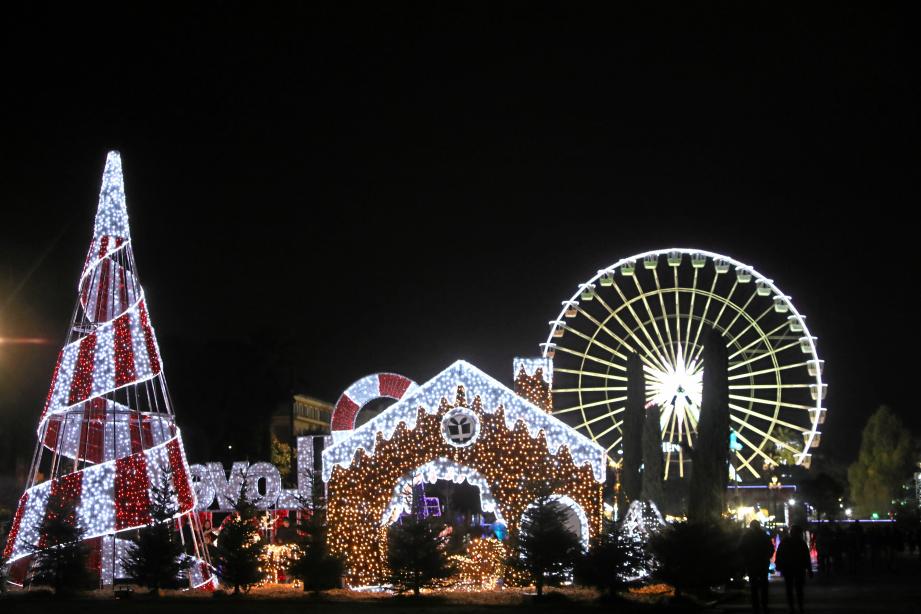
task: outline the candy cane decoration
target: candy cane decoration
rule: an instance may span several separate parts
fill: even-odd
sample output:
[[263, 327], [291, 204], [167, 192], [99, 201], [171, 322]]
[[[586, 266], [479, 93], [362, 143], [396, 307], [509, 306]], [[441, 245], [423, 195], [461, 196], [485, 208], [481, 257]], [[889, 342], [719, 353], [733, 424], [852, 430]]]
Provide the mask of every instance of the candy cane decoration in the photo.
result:
[[343, 392], [336, 404], [331, 417], [331, 432], [334, 442], [338, 442], [354, 429], [357, 415], [360, 410], [371, 401], [382, 398], [400, 399], [416, 390], [418, 386], [415, 382], [404, 376], [392, 373], [379, 373], [366, 376], [356, 381]]
[[34, 546], [42, 547], [39, 530], [51, 501], [76, 505], [75, 523], [82, 528], [91, 551], [90, 562], [99, 572], [102, 585], [111, 584], [119, 574], [127, 543], [122, 534], [150, 524], [150, 491], [169, 472], [175, 493], [174, 516], [194, 563], [188, 573], [189, 587], [214, 587], [195, 507], [196, 501], [179, 429], [176, 425], [162, 367], [162, 361], [132, 251], [119, 153], [110, 151], [106, 161], [92, 241], [78, 285], [78, 299], [68, 341], [59, 354], [37, 431], [38, 439], [28, 487], [20, 499], [3, 555], [9, 558], [13, 583], [22, 584], [28, 575]]

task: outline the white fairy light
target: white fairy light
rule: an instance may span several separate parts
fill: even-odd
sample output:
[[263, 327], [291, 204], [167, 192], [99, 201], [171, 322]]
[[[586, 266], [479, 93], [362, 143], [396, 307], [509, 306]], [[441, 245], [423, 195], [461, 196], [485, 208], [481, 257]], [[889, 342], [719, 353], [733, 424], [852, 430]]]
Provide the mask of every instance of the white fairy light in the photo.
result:
[[484, 413], [495, 413], [499, 407], [503, 408], [507, 428], [512, 429], [519, 420], [525, 425], [531, 437], [536, 438], [543, 431], [550, 454], [557, 454], [561, 447], [566, 446], [576, 465], [590, 464], [597, 482], [603, 482], [605, 478], [604, 451], [602, 447], [574, 430], [564, 423], [516, 394], [496, 380], [465, 361], [459, 360], [373, 419], [351, 432], [348, 437], [323, 451], [323, 479], [328, 482], [333, 466], [349, 467], [359, 448], [373, 455], [377, 434], [381, 433], [385, 439], [390, 439], [399, 424], [404, 423], [409, 430], [415, 428], [419, 408], [429, 414], [437, 412], [442, 399], [453, 399], [458, 386], [463, 386], [469, 399], [479, 395]]

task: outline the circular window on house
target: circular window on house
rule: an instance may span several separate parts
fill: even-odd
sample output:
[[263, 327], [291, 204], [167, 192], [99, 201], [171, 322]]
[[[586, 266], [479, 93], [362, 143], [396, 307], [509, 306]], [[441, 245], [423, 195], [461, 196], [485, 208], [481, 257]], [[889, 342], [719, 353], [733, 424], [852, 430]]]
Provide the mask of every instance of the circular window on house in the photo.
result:
[[471, 445], [476, 439], [479, 433], [479, 423], [475, 414], [467, 408], [459, 408], [449, 411], [444, 417], [442, 423], [442, 434], [446, 441], [451, 445], [457, 447], [465, 447]]

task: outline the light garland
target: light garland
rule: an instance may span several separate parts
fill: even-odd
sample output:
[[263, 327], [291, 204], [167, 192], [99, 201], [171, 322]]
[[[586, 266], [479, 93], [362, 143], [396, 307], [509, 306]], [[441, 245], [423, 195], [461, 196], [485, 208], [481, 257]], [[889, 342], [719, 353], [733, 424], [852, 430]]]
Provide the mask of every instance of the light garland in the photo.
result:
[[[323, 453], [324, 473], [328, 472], [329, 534], [330, 552], [346, 557], [348, 583], [355, 587], [379, 582], [385, 571], [386, 528], [381, 519], [387, 518], [402, 479], [422, 467], [436, 475], [449, 473], [456, 466], [468, 468], [465, 479], [478, 473], [488, 485], [497, 510], [506, 521], [510, 534], [517, 532], [523, 512], [546, 486], [555, 485], [555, 493], [567, 497], [584, 512], [591, 536], [599, 531], [602, 514], [603, 450], [470, 365], [459, 361], [416, 391]], [[442, 434], [442, 418], [457, 408], [467, 408], [480, 424], [476, 444], [464, 448], [453, 445]], [[475, 396], [468, 404], [468, 393]]]
[[267, 544], [264, 549], [261, 557], [259, 569], [263, 572], [263, 579], [260, 585], [272, 583], [278, 583], [289, 579], [288, 570], [293, 562], [300, 558], [302, 553], [299, 547], [295, 544]]
[[135, 275], [119, 153], [111, 151], [107, 158], [92, 239], [78, 285], [78, 303], [68, 341], [59, 353], [37, 430], [38, 444], [28, 489], [22, 495], [4, 552], [14, 566], [13, 582], [22, 583], [37, 545], [41, 549], [40, 527], [53, 504], [75, 504], [76, 510], [69, 521], [79, 526], [91, 551], [90, 562], [99, 572], [102, 584], [111, 584], [117, 574], [121, 540], [114, 535], [150, 524], [151, 485], [161, 482], [165, 472], [171, 473], [178, 524], [187, 519], [191, 526], [191, 544], [197, 563], [189, 574], [190, 586], [211, 585], [211, 575], [197, 517], [190, 516], [196, 504], [179, 432], [174, 421], [162, 372], [162, 362], [141, 286]]
[[418, 389], [418, 385], [407, 377], [393, 373], [378, 373], [363, 377], [352, 384], [342, 393], [335, 406], [330, 419], [331, 434], [334, 441], [339, 441], [349, 436], [355, 426], [356, 417], [360, 409], [372, 401], [382, 398], [388, 398], [399, 400]]
[[542, 432], [552, 453], [556, 453], [565, 446], [577, 465], [590, 464], [597, 481], [604, 482], [605, 476], [604, 451], [601, 447], [533, 404], [518, 396], [499, 382], [465, 361], [459, 360], [409, 395], [351, 433], [343, 439], [323, 451], [323, 479], [328, 482], [334, 466], [348, 468], [359, 449], [373, 455], [380, 434], [384, 439], [390, 439], [401, 422], [410, 430], [415, 428], [419, 408], [425, 413], [439, 411], [442, 399], [452, 397], [458, 386], [464, 386], [480, 397], [486, 412], [495, 413], [501, 407], [507, 429], [513, 429], [519, 421], [525, 425], [532, 438]]
[[496, 502], [485, 477], [477, 471], [459, 464], [447, 458], [438, 458], [420, 467], [397, 482], [386, 510], [381, 519], [381, 524], [389, 524], [397, 520], [402, 513], [412, 513], [412, 488], [417, 479], [434, 485], [439, 480], [444, 480], [459, 484], [466, 482], [478, 489], [480, 501], [480, 507], [483, 512], [495, 514], [497, 522], [506, 523]]
[[507, 547], [499, 540], [492, 538], [480, 538], [471, 540], [464, 555], [455, 555], [450, 558], [457, 568], [456, 576], [452, 578], [451, 589], [468, 591], [489, 590], [495, 590], [502, 579], [507, 573], [506, 564], [509, 554]]
[[515, 358], [513, 362], [513, 371], [515, 378], [515, 393], [548, 413], [552, 413], [553, 407], [552, 384], [553, 362], [548, 356], [540, 358]]
[[228, 511], [233, 510], [244, 486], [251, 501], [257, 509], [298, 510], [312, 503], [315, 454], [313, 436], [297, 437], [297, 488], [291, 489], [282, 488], [281, 474], [274, 465], [263, 461], [252, 465], [245, 461], [234, 462], [228, 476], [221, 463], [193, 464], [188, 469], [197, 498], [197, 511]]

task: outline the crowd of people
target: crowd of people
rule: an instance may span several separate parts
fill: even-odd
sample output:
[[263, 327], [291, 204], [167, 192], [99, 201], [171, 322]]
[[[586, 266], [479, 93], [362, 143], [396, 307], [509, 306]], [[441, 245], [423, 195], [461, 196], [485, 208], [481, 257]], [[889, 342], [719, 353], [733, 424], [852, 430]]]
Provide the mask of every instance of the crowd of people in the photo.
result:
[[904, 554], [921, 558], [921, 529], [916, 527], [906, 532], [890, 522], [865, 526], [858, 522], [846, 522], [846, 528], [840, 524], [822, 524], [809, 531], [798, 525], [793, 525], [789, 529], [771, 533], [765, 530], [757, 520], [752, 520], [740, 543], [741, 556], [749, 579], [753, 612], [757, 614], [768, 612], [768, 580], [774, 571], [784, 578], [788, 608], [790, 612], [804, 612], [804, 588], [806, 577], [812, 577], [815, 571], [825, 576], [862, 573], [867, 566], [877, 571], [896, 572], [897, 558]]
[[874, 570], [895, 571], [897, 566], [897, 558], [901, 555], [921, 556], [921, 532], [917, 527], [907, 531], [892, 523], [865, 525], [861, 523], [848, 523], [846, 528], [839, 524], [824, 524], [815, 530], [812, 535], [818, 571], [823, 574], [859, 574], [867, 564]]

